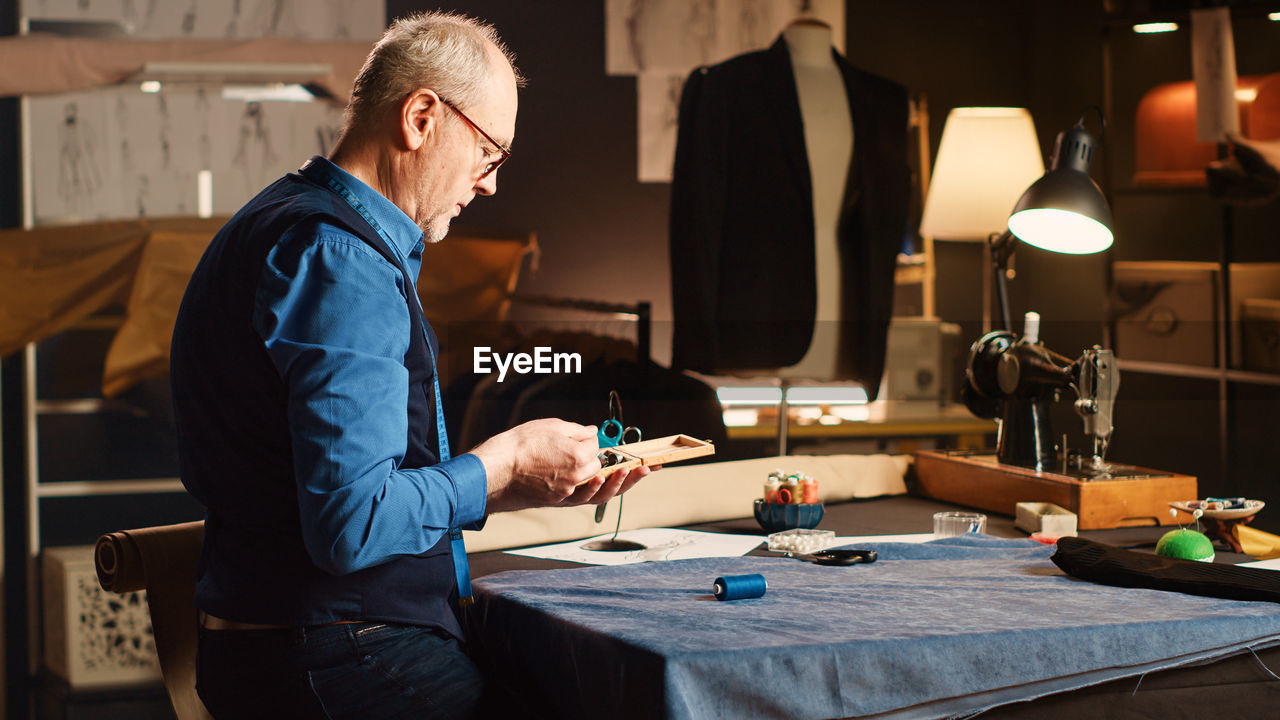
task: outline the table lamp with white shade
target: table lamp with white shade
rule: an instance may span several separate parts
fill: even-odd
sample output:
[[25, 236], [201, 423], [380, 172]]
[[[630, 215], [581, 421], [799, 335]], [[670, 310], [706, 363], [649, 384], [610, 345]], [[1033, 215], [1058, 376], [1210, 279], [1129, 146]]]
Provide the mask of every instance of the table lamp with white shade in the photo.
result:
[[[1031, 184], [1044, 174], [1044, 166], [1032, 118], [1027, 109], [1004, 107], [957, 107], [948, 114], [927, 194], [920, 231], [922, 235], [938, 240], [987, 242], [990, 236], [1004, 232], [1008, 226], [1010, 210]], [[990, 286], [988, 275], [983, 273], [983, 331], [990, 330]]]

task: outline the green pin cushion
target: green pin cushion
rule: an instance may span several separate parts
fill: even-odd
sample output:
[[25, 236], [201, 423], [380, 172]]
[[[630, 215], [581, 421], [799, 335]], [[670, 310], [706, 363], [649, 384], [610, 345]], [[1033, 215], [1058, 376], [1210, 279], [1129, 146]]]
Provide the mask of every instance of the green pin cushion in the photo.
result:
[[1213, 562], [1215, 555], [1212, 543], [1207, 536], [1199, 532], [1185, 529], [1169, 531], [1158, 542], [1155, 551], [1157, 555], [1206, 562]]

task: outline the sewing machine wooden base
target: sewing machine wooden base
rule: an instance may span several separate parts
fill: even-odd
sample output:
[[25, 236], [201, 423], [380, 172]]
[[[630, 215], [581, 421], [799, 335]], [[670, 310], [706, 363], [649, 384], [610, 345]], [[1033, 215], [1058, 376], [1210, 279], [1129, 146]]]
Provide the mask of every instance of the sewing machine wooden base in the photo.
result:
[[1069, 476], [998, 463], [994, 455], [978, 455], [956, 452], [920, 451], [915, 454], [914, 468], [918, 492], [931, 498], [1013, 516], [1017, 502], [1052, 502], [1077, 514], [1079, 529], [1086, 530], [1136, 526], [1177, 524], [1170, 514], [1169, 502], [1198, 498], [1196, 477], [1134, 467], [1135, 477], [1085, 480]]

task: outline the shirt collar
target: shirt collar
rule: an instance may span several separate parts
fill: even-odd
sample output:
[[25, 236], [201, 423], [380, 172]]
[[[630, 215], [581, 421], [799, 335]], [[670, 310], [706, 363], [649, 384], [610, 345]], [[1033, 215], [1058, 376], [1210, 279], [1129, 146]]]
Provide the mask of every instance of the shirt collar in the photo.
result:
[[411, 258], [416, 250], [422, 245], [424, 236], [422, 229], [406, 214], [397, 206], [380, 193], [326, 158], [316, 155], [308, 162], [335, 178], [350, 191], [388, 235], [393, 246], [402, 258]]

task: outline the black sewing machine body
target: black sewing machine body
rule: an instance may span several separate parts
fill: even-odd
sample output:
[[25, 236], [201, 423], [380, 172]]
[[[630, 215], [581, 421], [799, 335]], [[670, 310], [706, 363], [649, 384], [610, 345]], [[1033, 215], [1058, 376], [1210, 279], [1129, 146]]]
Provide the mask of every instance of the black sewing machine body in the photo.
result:
[[[1009, 331], [999, 330], [985, 335], [973, 344], [966, 370], [966, 382], [962, 393], [965, 403], [976, 416], [998, 419], [997, 460], [1002, 463], [1058, 473], [1082, 479], [1111, 479], [1138, 475], [1137, 469], [1105, 462], [1104, 456], [1113, 430], [1112, 415], [1120, 378], [1113, 351], [1094, 346], [1074, 360], [1055, 353], [1036, 340], [1034, 332], [1022, 338]], [[1083, 419], [1085, 432], [1093, 439], [1092, 452], [1072, 455], [1056, 445], [1050, 419], [1051, 404], [1059, 401], [1064, 390], [1070, 390], [1076, 397], [1074, 407]]]

